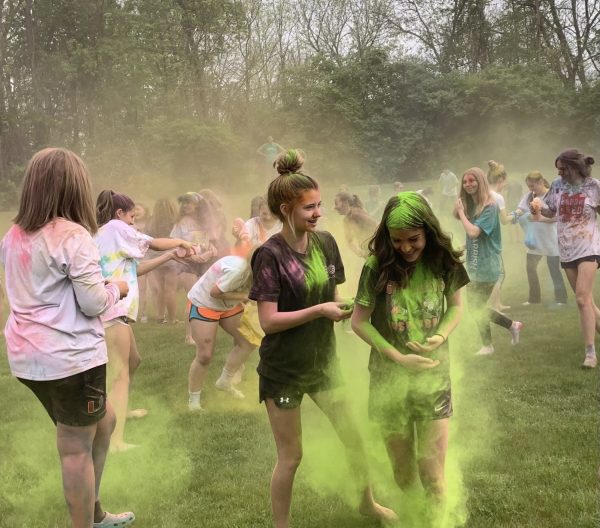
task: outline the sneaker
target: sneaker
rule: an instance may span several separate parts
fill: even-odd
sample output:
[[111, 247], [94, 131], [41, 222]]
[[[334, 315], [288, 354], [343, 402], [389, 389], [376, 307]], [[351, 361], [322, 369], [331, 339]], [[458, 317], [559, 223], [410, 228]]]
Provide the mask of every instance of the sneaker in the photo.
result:
[[105, 512], [105, 516], [102, 521], [93, 523], [93, 528], [108, 528], [123, 527], [132, 525], [135, 520], [135, 516], [133, 512], [125, 512], [116, 514]]
[[519, 343], [520, 335], [523, 325], [524, 324], [518, 321], [513, 321], [511, 328], [509, 330], [511, 334], [511, 345], [515, 345]]
[[194, 412], [202, 411], [204, 410], [201, 405], [200, 401], [194, 401], [190, 400], [189, 402], [188, 400], [188, 407], [189, 411]]
[[528, 301], [526, 301], [522, 303], [522, 306], [528, 306], [532, 304], [534, 304]]
[[491, 345], [485, 345], [481, 347], [479, 351], [474, 355], [478, 356], [485, 356], [490, 355], [494, 353], [494, 349], [493, 345], [489, 344]]
[[193, 336], [186, 336], [185, 339], [185, 344], [191, 345], [195, 346], [196, 344], [192, 337]]
[[231, 383], [227, 383], [220, 378], [214, 383], [217, 389], [228, 393], [235, 399], [245, 399], [245, 395], [240, 391], [234, 387]]
[[596, 367], [597, 365], [597, 358], [595, 354], [586, 354], [584, 361], [582, 364], [582, 368], [588, 369], [592, 369]]

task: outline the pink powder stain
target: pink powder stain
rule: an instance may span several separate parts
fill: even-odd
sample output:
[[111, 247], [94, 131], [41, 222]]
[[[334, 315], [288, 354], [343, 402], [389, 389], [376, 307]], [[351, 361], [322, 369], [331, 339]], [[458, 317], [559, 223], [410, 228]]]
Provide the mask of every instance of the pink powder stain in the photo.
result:
[[21, 227], [14, 225], [9, 232], [9, 236], [5, 240], [5, 250], [7, 254], [10, 253], [17, 255], [19, 264], [19, 267], [26, 269], [31, 269], [31, 244], [30, 235], [28, 235], [20, 228]]

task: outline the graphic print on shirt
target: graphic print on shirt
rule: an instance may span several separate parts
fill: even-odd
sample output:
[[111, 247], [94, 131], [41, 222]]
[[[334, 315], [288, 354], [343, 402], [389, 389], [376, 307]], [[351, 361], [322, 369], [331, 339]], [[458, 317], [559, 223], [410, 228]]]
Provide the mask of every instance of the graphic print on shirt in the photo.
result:
[[566, 193], [562, 194], [559, 206], [559, 213], [561, 221], [566, 223], [583, 224], [587, 221], [584, 216], [584, 209], [586, 196], [583, 192], [579, 192], [576, 194], [568, 194]]

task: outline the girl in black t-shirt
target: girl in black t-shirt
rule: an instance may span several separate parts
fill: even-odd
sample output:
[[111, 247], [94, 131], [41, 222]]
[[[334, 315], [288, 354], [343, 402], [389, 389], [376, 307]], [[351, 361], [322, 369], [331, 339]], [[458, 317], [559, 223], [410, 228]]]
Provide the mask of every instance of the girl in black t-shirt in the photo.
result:
[[317, 181], [299, 171], [304, 161], [298, 150], [288, 150], [280, 155], [275, 163], [279, 176], [269, 185], [268, 198], [269, 209], [283, 222], [283, 229], [258, 249], [252, 261], [253, 285], [249, 297], [257, 301], [260, 323], [266, 334], [260, 346], [259, 382], [260, 400], [265, 402], [277, 450], [277, 462], [271, 479], [271, 499], [275, 528], [288, 528], [294, 476], [302, 457], [302, 442], [300, 404], [306, 393], [326, 415], [347, 450], [349, 460], [363, 493], [360, 509], [361, 513], [384, 520], [396, 519], [395, 513], [374, 501], [369, 483], [366, 455], [359, 433], [351, 418], [347, 403], [337, 389], [335, 342], [333, 322], [347, 319], [352, 313], [351, 306], [337, 300], [336, 285], [345, 281], [343, 266], [335, 240], [329, 233], [315, 231], [320, 214], [321, 200]]

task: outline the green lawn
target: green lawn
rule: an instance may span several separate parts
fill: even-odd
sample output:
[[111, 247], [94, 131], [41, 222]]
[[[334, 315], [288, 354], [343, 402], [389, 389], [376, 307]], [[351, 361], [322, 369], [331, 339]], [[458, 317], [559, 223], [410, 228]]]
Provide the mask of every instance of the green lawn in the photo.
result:
[[[514, 308], [509, 312], [525, 323], [521, 344], [511, 348], [507, 332], [494, 327], [496, 354], [486, 359], [472, 356], [479, 346], [473, 322], [467, 315], [452, 339], [454, 409], [448, 465], [450, 516], [447, 526], [466, 526], [470, 528], [583, 528], [600, 526], [596, 472], [599, 462], [598, 371], [581, 371], [582, 349], [577, 313], [571, 295], [569, 307], [559, 311], [519, 306], [525, 298], [523, 254], [506, 259], [509, 273], [502, 297]], [[205, 412], [191, 415], [187, 410], [187, 371], [194, 349], [183, 343], [183, 326], [134, 325], [143, 362], [133, 386], [132, 404], [149, 408], [148, 418], [129, 422], [125, 439], [141, 447], [109, 457], [103, 485], [103, 504], [111, 510], [134, 509], [138, 528], [231, 527], [270, 527], [268, 486], [275, 452], [265, 411], [257, 402], [256, 354], [250, 362], [242, 388], [248, 399], [234, 402], [212, 388], [230, 342], [221, 335], [210, 381], [204, 393]], [[66, 508], [63, 502], [52, 424], [32, 395], [11, 377], [5, 358], [0, 359], [0, 528], [68, 527]], [[355, 513], [355, 494], [342, 447], [325, 419], [308, 399], [303, 406], [305, 455], [296, 482], [293, 509], [294, 528], [375, 526]], [[403, 497], [396, 489], [381, 441], [366, 419], [367, 350], [362, 341], [338, 328], [338, 351], [343, 360], [348, 396], [368, 444], [377, 498], [400, 512], [406, 527], [421, 527], [422, 496]], [[548, 277], [541, 263], [542, 277]]]

